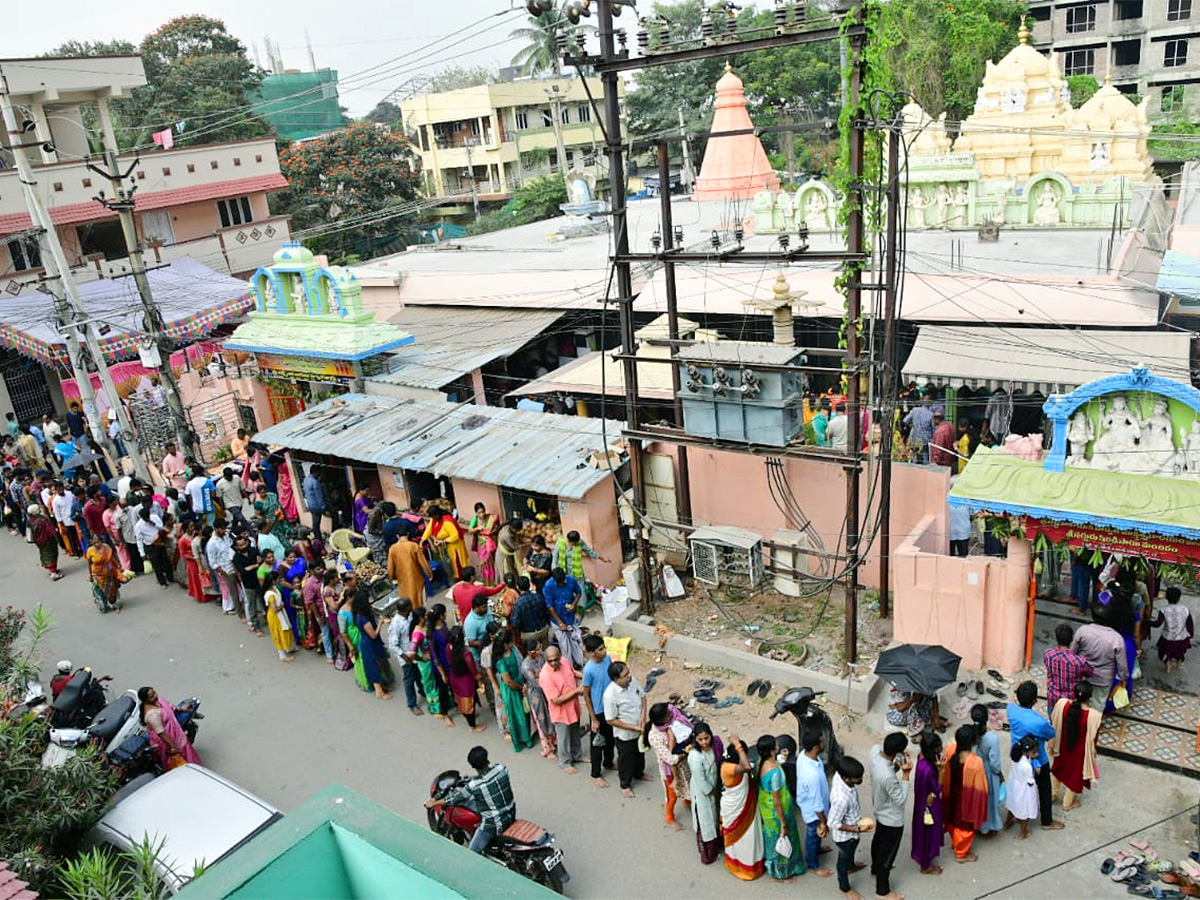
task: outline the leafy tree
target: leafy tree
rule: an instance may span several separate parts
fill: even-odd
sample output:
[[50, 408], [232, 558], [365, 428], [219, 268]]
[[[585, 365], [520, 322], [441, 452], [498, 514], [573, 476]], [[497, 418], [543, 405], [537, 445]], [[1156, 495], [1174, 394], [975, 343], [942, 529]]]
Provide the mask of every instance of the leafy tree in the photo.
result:
[[407, 223], [409, 217], [390, 217], [382, 221], [368, 221], [367, 217], [378, 216], [417, 197], [419, 185], [419, 164], [407, 137], [369, 123], [358, 123], [280, 152], [280, 165], [290, 184], [275, 202], [283, 213], [291, 213], [293, 229], [298, 232], [320, 227], [323, 233], [304, 238], [312, 249], [340, 256], [373, 239], [397, 234], [401, 229], [397, 222]]
[[1071, 104], [1073, 108], [1079, 108], [1091, 98], [1099, 88], [1099, 83], [1095, 77], [1090, 75], [1073, 75], [1067, 77], [1066, 81], [1071, 95]]
[[880, 4], [880, 38], [882, 46], [882, 85], [888, 89], [912, 91], [929, 114], [936, 116], [946, 110], [950, 121], [962, 120], [973, 111], [977, 89], [984, 75], [986, 61], [1000, 58], [1016, 45], [1020, 16], [1025, 10], [1023, 5], [1012, 0], [905, 0]]
[[521, 187], [515, 190], [511, 199], [500, 209], [487, 214], [468, 227], [468, 234], [480, 234], [531, 223], [561, 215], [560, 207], [569, 200], [563, 178], [558, 175], [546, 175], [526, 181]]
[[455, 66], [444, 70], [431, 77], [428, 90], [430, 94], [472, 87], [498, 82], [498, 73], [485, 66]]
[[[54, 874], [59, 863], [74, 854], [83, 835], [98, 820], [115, 787], [114, 777], [95, 752], [86, 749], [62, 766], [47, 770], [40, 762], [46, 739], [46, 722], [38, 717], [0, 715], [0, 855], [33, 890], [48, 896], [59, 896]], [[52, 624], [40, 606], [30, 619], [23, 611], [9, 607], [0, 612], [0, 710], [7, 710], [22, 699], [27, 678], [36, 674], [41, 643]]]
[[137, 45], [129, 41], [121, 39], [86, 41], [69, 40], [42, 56], [48, 58], [83, 57], [134, 55], [138, 53]]
[[552, 9], [538, 16], [527, 16], [526, 25], [510, 31], [509, 38], [524, 41], [524, 46], [511, 58], [511, 65], [520, 67], [524, 75], [536, 75], [546, 73], [552, 73], [557, 76], [562, 75], [562, 64], [556, 42], [556, 24], [563, 19], [563, 13], [557, 9]]
[[376, 104], [374, 108], [363, 117], [367, 121], [387, 125], [394, 125], [400, 122], [402, 118], [402, 111], [399, 106], [385, 99]]
[[[1154, 160], [1169, 161], [1187, 161], [1200, 159], [1200, 124], [1197, 120], [1195, 110], [1183, 109], [1152, 125], [1148, 148]], [[1164, 135], [1179, 136], [1184, 139], [1174, 139]]]
[[144, 39], [140, 47], [149, 84], [135, 93], [140, 121], [152, 127], [164, 127], [184, 120], [188, 127], [175, 137], [178, 144], [197, 144], [242, 140], [269, 134], [271, 129], [263, 119], [249, 111], [249, 94], [261, 84], [262, 72], [248, 59], [245, 44], [228, 33], [223, 21], [195, 14], [172, 19]]

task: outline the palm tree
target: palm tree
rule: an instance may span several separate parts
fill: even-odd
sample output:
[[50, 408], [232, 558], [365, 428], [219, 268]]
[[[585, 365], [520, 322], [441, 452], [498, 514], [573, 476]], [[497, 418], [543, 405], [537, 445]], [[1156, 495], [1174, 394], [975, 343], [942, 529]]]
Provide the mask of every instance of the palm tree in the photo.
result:
[[552, 71], [557, 77], [562, 75], [562, 62], [557, 50], [557, 25], [566, 20], [563, 11], [556, 9], [552, 9], [538, 16], [529, 16], [526, 26], [515, 29], [509, 34], [511, 38], [523, 40], [526, 44], [512, 57], [511, 64], [520, 67], [524, 75], [534, 75]]

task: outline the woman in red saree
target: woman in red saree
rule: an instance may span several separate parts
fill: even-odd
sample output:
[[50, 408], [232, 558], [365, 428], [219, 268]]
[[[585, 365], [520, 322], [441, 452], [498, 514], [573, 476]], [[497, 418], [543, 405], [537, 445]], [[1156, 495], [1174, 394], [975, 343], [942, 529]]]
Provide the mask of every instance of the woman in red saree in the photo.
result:
[[978, 734], [972, 725], [963, 725], [956, 730], [954, 742], [946, 748], [946, 763], [942, 771], [943, 805], [946, 826], [957, 861], [963, 863], [976, 861], [979, 857], [970, 850], [977, 830], [987, 819], [988, 793], [986, 775], [982, 760], [971, 752]]
[[201, 760], [179, 724], [173, 707], [159, 696], [153, 688], [148, 686], [138, 689], [141, 722], [145, 726], [152, 749], [162, 770], [167, 771], [185, 763], [201, 764]]
[[1059, 783], [1064, 787], [1063, 810], [1068, 811], [1079, 803], [1078, 795], [1090, 787], [1092, 780], [1098, 778], [1095, 750], [1102, 715], [1089, 707], [1092, 694], [1092, 686], [1085, 680], [1077, 685], [1072, 699], [1060, 698], [1052, 711], [1051, 722], [1055, 729], [1055, 737], [1046, 742], [1046, 750], [1051, 760], [1052, 794], [1057, 797]]
[[186, 567], [187, 591], [196, 602], [203, 603], [208, 601], [203, 592], [199, 565], [196, 552], [197, 526], [194, 520], [189, 519], [183, 526], [183, 531], [177, 542], [178, 552]]

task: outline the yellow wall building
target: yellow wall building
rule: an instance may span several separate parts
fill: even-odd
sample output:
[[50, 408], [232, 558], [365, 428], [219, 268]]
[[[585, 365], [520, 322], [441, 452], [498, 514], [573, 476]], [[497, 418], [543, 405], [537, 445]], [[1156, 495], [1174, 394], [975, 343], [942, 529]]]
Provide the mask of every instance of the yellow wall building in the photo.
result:
[[[600, 118], [603, 114], [603, 89], [599, 78], [586, 79], [594, 105], [579, 78], [527, 79], [417, 96], [401, 102], [404, 126], [421, 157], [427, 195], [434, 197], [469, 197], [473, 186], [480, 199], [501, 200], [528, 179], [557, 171], [579, 171], [601, 180], [608, 173]], [[556, 120], [561, 133], [566, 160], [559, 160]]]

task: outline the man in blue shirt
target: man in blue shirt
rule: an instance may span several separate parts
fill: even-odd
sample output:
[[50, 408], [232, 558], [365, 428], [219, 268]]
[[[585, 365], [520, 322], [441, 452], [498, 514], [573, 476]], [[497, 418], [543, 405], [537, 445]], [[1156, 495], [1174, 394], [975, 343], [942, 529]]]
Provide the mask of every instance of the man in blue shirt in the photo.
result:
[[929, 407], [922, 404], [914, 407], [901, 420], [902, 424], [910, 427], [909, 436], [909, 444], [914, 449], [913, 462], [921, 464], [929, 463], [929, 445], [933, 437], [934, 427], [933, 414]]
[[321, 520], [326, 508], [326, 500], [323, 486], [319, 480], [313, 473], [311, 464], [302, 481], [302, 489], [305, 505], [312, 517], [312, 528], [315, 535], [319, 537], [321, 533]]
[[1031, 681], [1025, 681], [1018, 685], [1015, 692], [1017, 702], [1007, 704], [1007, 716], [1011, 732], [1011, 739], [1014, 744], [1020, 742], [1026, 735], [1032, 735], [1037, 739], [1038, 756], [1035, 762], [1035, 780], [1038, 789], [1042, 827], [1051, 830], [1063, 828], [1065, 823], [1052, 819], [1052, 797], [1050, 769], [1044, 741], [1055, 736], [1055, 729], [1044, 717], [1034, 711], [1033, 707], [1037, 699], [1037, 685]]
[[605, 720], [603, 698], [605, 690], [612, 681], [609, 671], [612, 661], [607, 652], [603, 637], [593, 633], [587, 635], [583, 640], [584, 653], [587, 660], [583, 669], [583, 684], [588, 690], [584, 697], [590, 715], [591, 727], [591, 775], [597, 787], [608, 787], [608, 783], [602, 776], [602, 765], [610, 770], [615, 768], [614, 756], [615, 748], [613, 729]]
[[800, 809], [806, 826], [805, 853], [806, 867], [819, 877], [829, 877], [833, 870], [819, 866], [820, 842], [828, 832], [826, 816], [830, 807], [830, 794], [823, 764], [819, 757], [824, 748], [823, 733], [817, 728], [804, 729], [802, 736], [802, 753], [796, 762], [796, 804]]
[[574, 577], [567, 575], [562, 567], [555, 567], [551, 573], [551, 578], [544, 583], [542, 592], [556, 635], [557, 642], [564, 658], [569, 660], [574, 668], [578, 669], [582, 668], [584, 661], [580, 631], [577, 623], [576, 608], [582, 593], [580, 586]]

